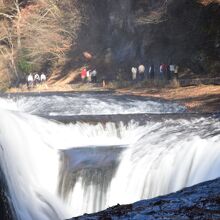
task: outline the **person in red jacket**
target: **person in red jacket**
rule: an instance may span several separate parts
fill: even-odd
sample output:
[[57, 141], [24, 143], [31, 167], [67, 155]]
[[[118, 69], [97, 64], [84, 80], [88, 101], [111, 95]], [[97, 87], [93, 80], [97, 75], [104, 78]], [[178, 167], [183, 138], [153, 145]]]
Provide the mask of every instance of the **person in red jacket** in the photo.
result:
[[83, 82], [86, 80], [87, 72], [86, 68], [83, 68], [81, 72], [81, 78]]

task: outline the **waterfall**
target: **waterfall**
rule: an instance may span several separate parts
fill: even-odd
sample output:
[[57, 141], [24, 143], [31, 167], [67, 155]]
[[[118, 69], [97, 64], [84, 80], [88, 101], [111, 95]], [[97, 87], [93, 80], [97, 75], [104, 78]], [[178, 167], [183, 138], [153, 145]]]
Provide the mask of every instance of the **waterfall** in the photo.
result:
[[[38, 220], [61, 219], [68, 218], [74, 215], [74, 211], [70, 205], [63, 202], [59, 197], [58, 189], [59, 185], [59, 170], [62, 164], [62, 155], [61, 150], [77, 147], [84, 148], [91, 145], [96, 146], [106, 146], [106, 142], [110, 145], [124, 145], [132, 138], [130, 132], [126, 132], [126, 127], [122, 124], [117, 126], [112, 123], [105, 125], [100, 124], [91, 126], [79, 123], [75, 124], [64, 125], [31, 115], [15, 111], [0, 110], [0, 156], [1, 160], [0, 164], [5, 176], [14, 208], [19, 219], [24, 220]], [[131, 124], [130, 129], [134, 129]]]
[[59, 165], [59, 155], [57, 151], [51, 148], [45, 140], [41, 138], [40, 127], [37, 127], [37, 122], [36, 118], [8, 111], [0, 110], [0, 137], [1, 151], [0, 156], [1, 158], [0, 163], [8, 184], [10, 194], [18, 219], [25, 220], [31, 219], [35, 220], [63, 219], [64, 216], [61, 212], [62, 209], [58, 209], [62, 204], [56, 196], [56, 189]]
[[[219, 117], [204, 117], [200, 116], [185, 118], [181, 116], [171, 116], [157, 120], [146, 120], [140, 124], [134, 120], [124, 123], [124, 121], [87, 123], [83, 122], [69, 123], [65, 124], [25, 113], [12, 100], [7, 107], [8, 100], [4, 102], [0, 100], [2, 104], [0, 108], [0, 165], [6, 179], [14, 209], [18, 218], [22, 220], [58, 220], [65, 219], [85, 213], [89, 213], [101, 210], [117, 204], [125, 204], [169, 193], [200, 182], [220, 177], [220, 122]], [[7, 108], [11, 110], [2, 110]]]
[[[116, 164], [113, 168], [111, 164], [106, 166], [107, 158], [100, 166], [98, 159], [96, 162], [97, 167], [94, 168], [94, 156], [90, 155], [78, 164], [77, 173], [73, 168], [69, 168], [66, 177], [63, 181], [69, 183], [64, 186], [69, 188], [68, 193], [64, 195], [66, 202], [70, 204], [76, 215], [98, 211], [117, 204], [128, 204], [143, 199], [147, 199], [179, 190], [185, 187], [220, 177], [219, 165], [220, 167], [220, 140], [219, 119], [205, 118], [201, 118], [192, 120], [184, 119], [174, 120], [172, 119], [160, 122], [148, 122], [143, 126], [137, 126], [134, 130], [136, 134], [131, 139], [133, 141], [126, 144], [124, 149], [115, 156]], [[106, 186], [106, 178], [105, 173], [113, 169], [112, 173], [109, 174], [111, 180]], [[89, 159], [93, 161], [89, 168], [83, 164], [87, 164]], [[98, 200], [100, 191], [105, 194], [101, 200]], [[81, 148], [81, 154], [87, 152]], [[90, 171], [90, 176], [85, 172]], [[71, 160], [67, 156], [67, 161]], [[100, 169], [104, 166], [104, 171]], [[74, 152], [76, 156], [79, 153]]]
[[[122, 204], [132, 203], [141, 199], [154, 197], [179, 190], [187, 186], [191, 186], [204, 181], [213, 179], [220, 176], [219, 165], [220, 167], [220, 132], [219, 127], [220, 123], [210, 119], [208, 124], [204, 118], [197, 121], [187, 121], [181, 120], [177, 123], [170, 121], [163, 123], [152, 124], [146, 128], [145, 133], [141, 139], [136, 143], [131, 145], [127, 151], [125, 151], [121, 159], [121, 163], [111, 184], [108, 205], [116, 204], [116, 201]], [[212, 133], [211, 128], [215, 128], [215, 133], [218, 129], [218, 135]], [[199, 132], [197, 126], [199, 126]]]

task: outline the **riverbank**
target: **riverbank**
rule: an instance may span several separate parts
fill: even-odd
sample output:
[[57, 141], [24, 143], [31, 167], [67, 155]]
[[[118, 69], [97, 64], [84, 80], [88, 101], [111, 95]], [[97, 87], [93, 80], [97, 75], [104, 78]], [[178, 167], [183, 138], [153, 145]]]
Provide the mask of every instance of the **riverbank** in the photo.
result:
[[156, 98], [170, 101], [174, 101], [179, 103], [187, 107], [190, 112], [209, 112], [207, 113], [219, 112], [220, 108], [220, 85], [203, 85], [183, 87], [154, 87], [148, 88], [143, 85], [129, 85], [124, 87], [111, 84], [107, 85], [103, 88], [101, 84], [87, 84], [77, 83], [79, 84], [55, 85], [39, 85], [36, 87], [29, 90], [24, 86], [19, 88], [12, 88], [6, 91], [10, 93], [25, 92], [23, 93], [32, 92], [72, 92], [105, 91], [112, 91], [117, 93], [118, 95], [123, 94], [141, 96], [152, 98]]
[[119, 89], [118, 92], [122, 93], [135, 95], [149, 97], [157, 98], [166, 100], [179, 102], [181, 104], [187, 107], [187, 109], [191, 112], [208, 112], [210, 113], [215, 112], [219, 112], [220, 108], [220, 86], [218, 85], [201, 85], [199, 86], [193, 86], [173, 88], [134, 88], [136, 89], [129, 88]]

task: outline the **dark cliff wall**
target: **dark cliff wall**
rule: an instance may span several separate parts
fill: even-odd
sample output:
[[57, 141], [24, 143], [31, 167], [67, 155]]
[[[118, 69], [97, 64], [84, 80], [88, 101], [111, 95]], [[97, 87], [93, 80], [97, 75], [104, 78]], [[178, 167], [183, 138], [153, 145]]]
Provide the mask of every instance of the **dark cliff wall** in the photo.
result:
[[4, 175], [0, 167], [0, 219], [3, 220], [15, 220], [17, 219], [13, 213], [14, 213], [14, 211], [12, 205], [11, 203], [10, 205], [10, 198], [8, 192], [8, 188], [5, 181]]
[[174, 62], [185, 68], [189, 68], [194, 72], [199, 74], [216, 73], [220, 72], [220, 65], [219, 61], [220, 55], [220, 5], [215, 3], [204, 5], [195, 0], [169, 0], [167, 1], [161, 0], [81, 0], [84, 7], [84, 14], [88, 18], [87, 23], [83, 26], [78, 43], [78, 50], [91, 52], [94, 56], [92, 63], [94, 65], [99, 66], [100, 70], [106, 74], [113, 75], [119, 67], [128, 70], [130, 66], [140, 63], [150, 64], [152, 61], [156, 66], [161, 62]]

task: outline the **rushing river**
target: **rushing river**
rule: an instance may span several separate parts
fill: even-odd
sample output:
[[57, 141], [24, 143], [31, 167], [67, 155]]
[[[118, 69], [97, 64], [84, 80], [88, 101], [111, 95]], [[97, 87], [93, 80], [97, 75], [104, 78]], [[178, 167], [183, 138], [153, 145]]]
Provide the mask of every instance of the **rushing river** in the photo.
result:
[[200, 182], [220, 177], [220, 119], [218, 115], [210, 115], [188, 114], [183, 106], [174, 103], [129, 96], [119, 96], [109, 93], [58, 93], [56, 94], [37, 94], [5, 96], [0, 98], [0, 164], [5, 176], [10, 193], [10, 197], [18, 219], [25, 220], [58, 220], [65, 219], [85, 213], [90, 213], [101, 210], [118, 203], [125, 204], [169, 193]]

